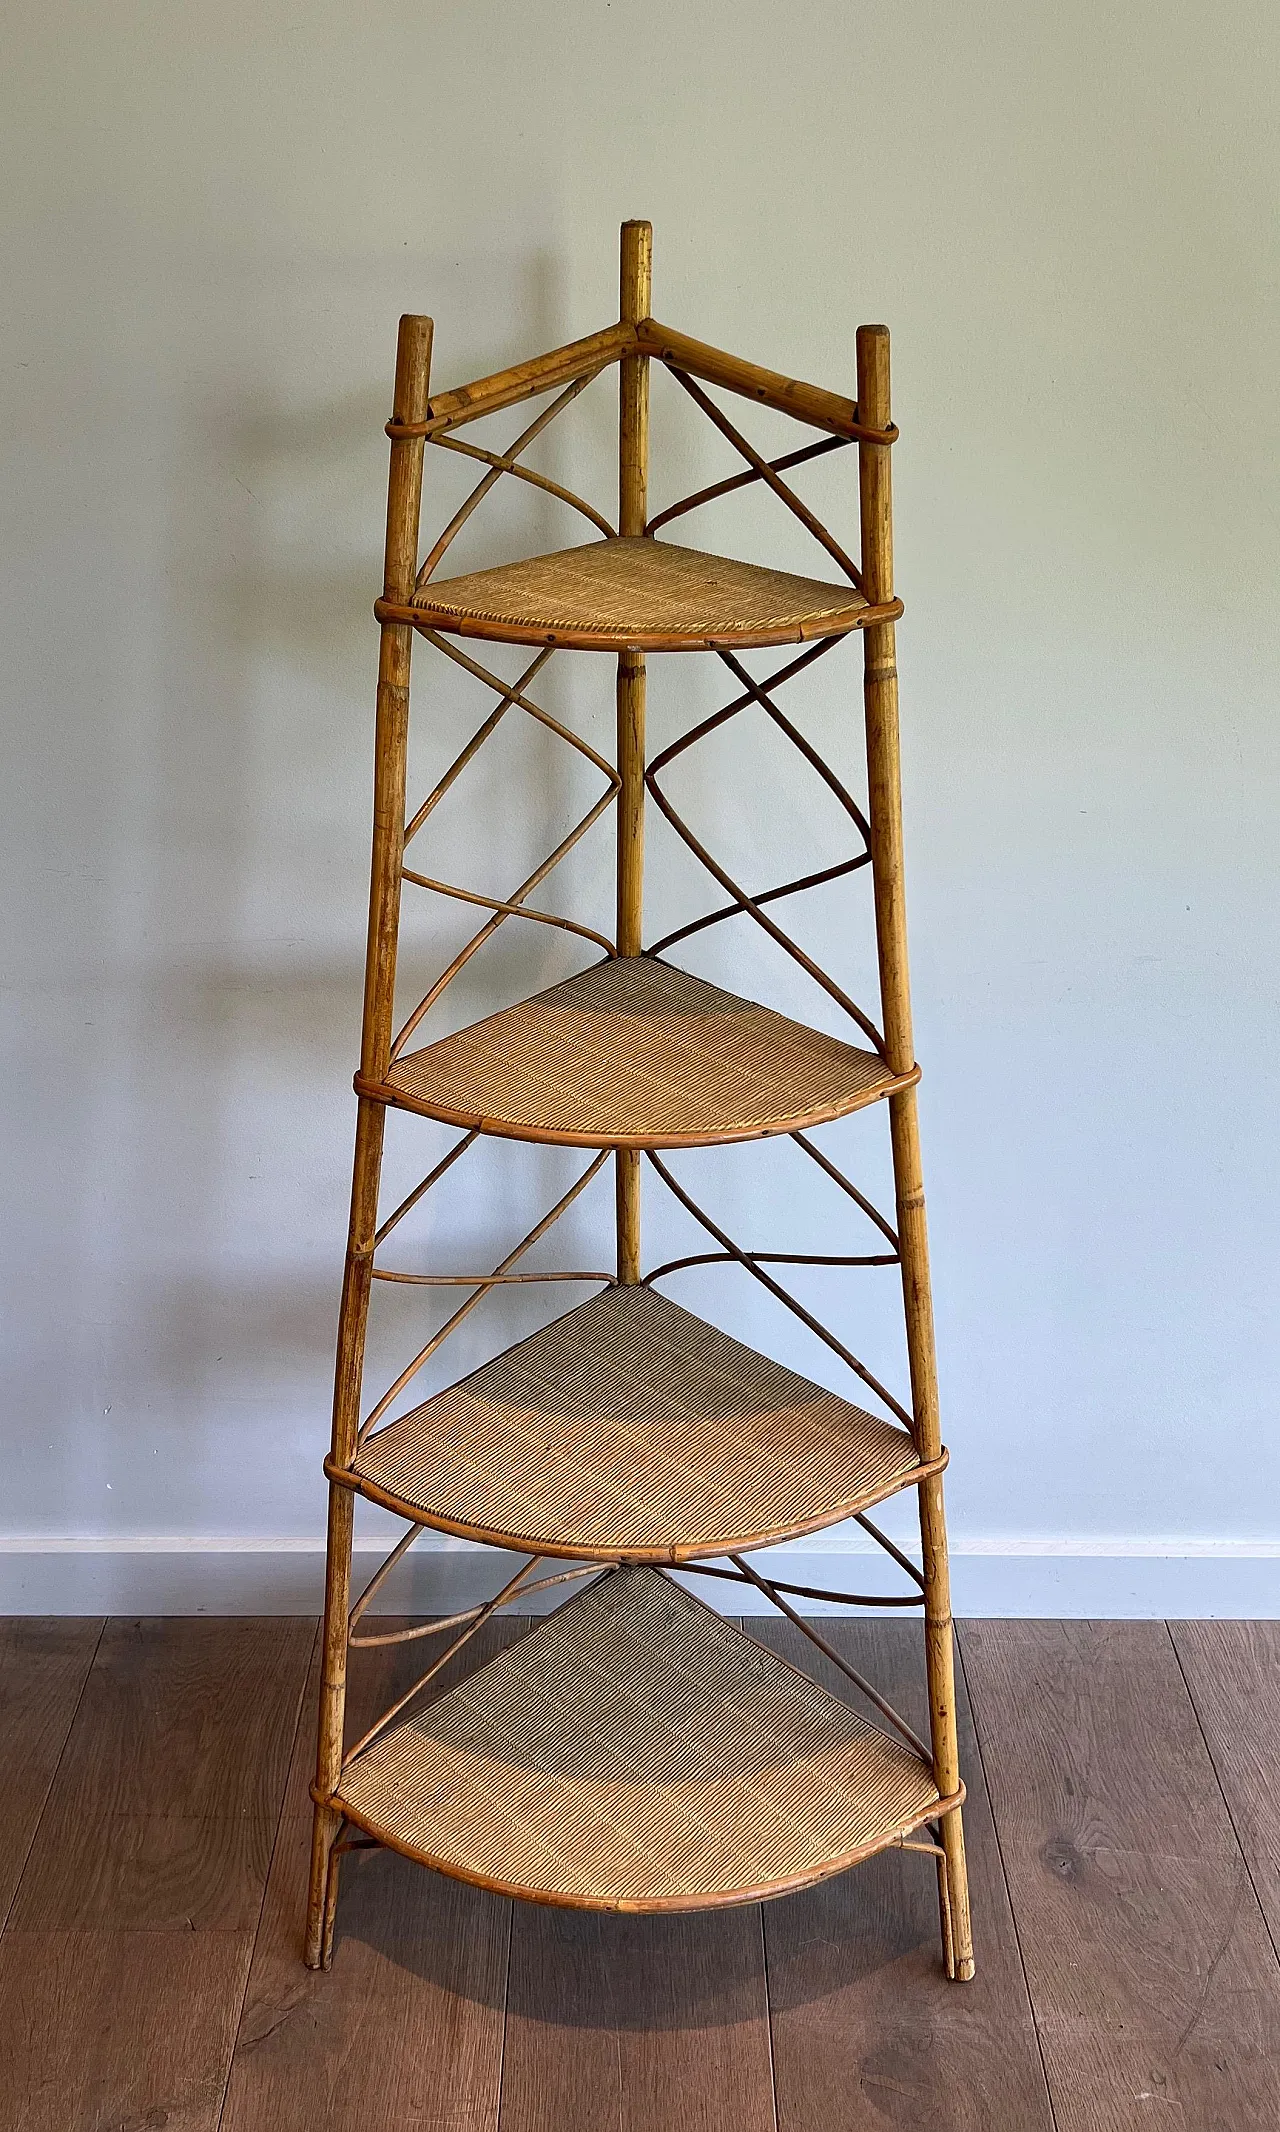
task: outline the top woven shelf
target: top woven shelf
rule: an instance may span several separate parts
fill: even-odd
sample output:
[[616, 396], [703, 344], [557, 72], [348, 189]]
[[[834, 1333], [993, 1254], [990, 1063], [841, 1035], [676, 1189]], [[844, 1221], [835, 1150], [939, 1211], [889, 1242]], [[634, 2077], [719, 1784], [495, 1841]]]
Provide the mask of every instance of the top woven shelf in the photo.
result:
[[429, 582], [405, 605], [379, 600], [376, 611], [381, 619], [403, 619], [448, 633], [534, 645], [552, 644], [577, 649], [668, 651], [776, 645], [839, 635], [898, 615], [899, 601], [870, 605], [852, 584], [835, 584], [711, 555], [647, 537], [613, 538], [456, 578]]

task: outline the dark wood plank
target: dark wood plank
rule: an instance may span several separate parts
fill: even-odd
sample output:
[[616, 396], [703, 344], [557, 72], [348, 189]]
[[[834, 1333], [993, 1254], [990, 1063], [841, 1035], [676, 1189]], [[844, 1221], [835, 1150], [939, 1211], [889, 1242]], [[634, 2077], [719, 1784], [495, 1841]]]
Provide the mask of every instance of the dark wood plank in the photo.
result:
[[[967, 1985], [948, 1982], [942, 1970], [936, 1869], [931, 1859], [914, 1854], [885, 1854], [820, 1887], [767, 1905], [764, 1912], [779, 2132], [861, 2132], [862, 2127], [927, 2126], [939, 2132], [1051, 2132], [1052, 2119], [1018, 1945], [963, 1680], [957, 1686], [962, 1771], [968, 1790], [965, 1826], [976, 1944], [977, 1977]], [[821, 1634], [876, 1685], [919, 1732], [928, 1736], [921, 1624], [822, 1618]], [[848, 1682], [789, 1624], [752, 1618], [746, 1627], [803, 1670], [875, 1717]]]
[[500, 2132], [669, 2132], [685, 2124], [704, 2132], [774, 2132], [767, 2011], [759, 1907], [680, 1917], [612, 1917], [519, 1904], [514, 1909]]
[[32, 1617], [0, 1619], [0, 1794], [5, 1800], [6, 1840], [0, 1856], [0, 1927], [7, 1916], [103, 1627], [101, 1619]]
[[1154, 2126], [1241, 2132], [1280, 2123], [1280, 1974], [1169, 1637], [1161, 1622], [983, 1621], [964, 1625], [962, 1646], [1059, 2132]]
[[1201, 1620], [1168, 1624], [1173, 1641], [1274, 1945], [1280, 1948], [1280, 1833], [1274, 1799], [1276, 1773], [1280, 1768], [1280, 1621]]
[[253, 1930], [257, 1924], [315, 1627], [311, 1619], [183, 1619], [108, 1622], [90, 1671], [14, 1904], [10, 1926], [20, 1931], [104, 1927], [121, 1930]]
[[[497, 2121], [510, 1915], [509, 1903], [437, 1875], [389, 1852], [357, 1852], [344, 1857], [333, 1970], [324, 1975], [306, 1971], [301, 1958], [309, 1855], [317, 1677], [313, 1664], [232, 2067], [221, 2132], [369, 2132], [369, 2127], [431, 2126], [459, 2132], [491, 2132]], [[431, 1647], [418, 1643], [354, 1655], [347, 1738], [356, 1737], [430, 1663]], [[441, 1691], [524, 1631], [526, 1624], [509, 1620], [483, 1629], [440, 1681]]]
[[251, 1948], [251, 1933], [214, 1931], [197, 1933], [88, 1931], [22, 1932], [10, 1929], [0, 1944], [0, 2125], [18, 2132], [215, 2132]]

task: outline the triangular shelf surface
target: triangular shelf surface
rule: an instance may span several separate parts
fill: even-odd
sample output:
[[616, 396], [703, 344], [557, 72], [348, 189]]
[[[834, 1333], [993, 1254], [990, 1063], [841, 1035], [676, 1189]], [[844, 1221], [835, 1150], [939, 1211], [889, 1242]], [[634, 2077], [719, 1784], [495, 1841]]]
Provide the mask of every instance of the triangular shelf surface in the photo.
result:
[[357, 1456], [353, 1474], [362, 1492], [409, 1517], [462, 1535], [536, 1553], [662, 1563], [731, 1552], [819, 1529], [887, 1497], [920, 1477], [919, 1458], [909, 1433], [765, 1358], [646, 1286], [611, 1287], [370, 1437]]
[[455, 1877], [543, 1902], [607, 1910], [675, 1910], [751, 1900], [809, 1885], [908, 1834], [937, 1811], [939, 1795], [929, 1768], [913, 1752], [692, 1597], [659, 1571], [632, 1568], [610, 1572], [462, 1684], [364, 1749], [343, 1774], [335, 1805], [377, 1839]]
[[874, 610], [851, 583], [836, 584], [712, 555], [648, 537], [632, 536], [591, 543], [451, 579], [429, 581], [403, 611], [440, 630], [530, 644], [559, 643], [585, 649], [671, 650], [779, 644], [842, 634], [899, 610], [896, 602]]
[[706, 1145], [784, 1133], [846, 1115], [916, 1080], [917, 1073], [894, 1076], [881, 1058], [725, 991], [648, 956], [609, 959], [580, 975], [396, 1061], [383, 1083], [356, 1079], [359, 1092], [452, 1124], [519, 1139], [585, 1146], [672, 1147]]

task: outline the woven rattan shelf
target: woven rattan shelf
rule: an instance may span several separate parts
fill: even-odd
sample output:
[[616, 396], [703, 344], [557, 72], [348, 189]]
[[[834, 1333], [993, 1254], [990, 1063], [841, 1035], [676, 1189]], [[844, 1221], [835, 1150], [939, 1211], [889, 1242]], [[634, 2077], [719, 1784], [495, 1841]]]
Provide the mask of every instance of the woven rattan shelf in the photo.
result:
[[[881, 326], [857, 333], [857, 400], [745, 362], [660, 324], [650, 314], [651, 230], [623, 227], [619, 321], [549, 354], [443, 393], [430, 390], [431, 321], [402, 319], [394, 384], [375, 750], [374, 830], [358, 1106], [330, 1450], [328, 1556], [305, 1959], [326, 1968], [333, 1957], [341, 1855], [355, 1844], [383, 1844], [462, 1880], [551, 1904], [634, 1911], [696, 1909], [786, 1894], [894, 1844], [926, 1855], [937, 1876], [945, 1972], [974, 1974], [960, 1801], [941, 1441], [906, 957], [889, 455], [888, 335]], [[570, 752], [595, 800], [524, 879], [506, 885], [523, 840], [497, 804], [470, 837], [482, 880], [440, 880], [430, 857], [436, 809], [504, 720]], [[723, 1215], [693, 1198], [685, 1169], [712, 1177], [712, 1191], [747, 1157], [667, 1154], [776, 1137], [770, 1163], [799, 1172], [793, 1220], [843, 1212], [855, 1230], [816, 1251], [734, 1241]], [[791, 1601], [922, 1609], [927, 1740]], [[441, 566], [455, 538], [498, 485], [532, 484], [552, 508], [590, 522], [578, 545], [453, 577]], [[727, 559], [669, 537], [668, 528], [755, 483], [821, 550], [820, 576]], [[549, 425], [603, 374], [617, 370], [618, 496], [589, 500], [525, 456]], [[407, 1551], [433, 1529], [487, 1550], [494, 1597], [443, 1620], [378, 1621], [404, 1594], [388, 1584]], [[716, 433], [731, 470], [650, 514], [648, 405], [652, 378], [692, 402]], [[848, 1278], [901, 1284], [907, 1371], [895, 1392], [817, 1315]], [[761, 1550], [850, 1520], [891, 1559], [890, 1587], [873, 1575], [858, 1593], [783, 1581]], [[513, 1217], [514, 1192], [492, 1182], [461, 1223], [430, 1222], [427, 1247], [401, 1250], [428, 1193], [471, 1183], [481, 1137], [584, 1150], [585, 1155], [490, 1150], [484, 1174], [571, 1180], [551, 1207]], [[474, 913], [462, 945], [415, 1002], [396, 1005], [401, 909], [407, 894]], [[694, 1597], [687, 1580], [726, 1599], [773, 1605], [823, 1654], [874, 1715], [819, 1686]], [[789, 1321], [858, 1404], [721, 1331], [713, 1301], [723, 1271], [776, 1312], [751, 1330], [763, 1347]], [[449, 713], [422, 733], [428, 754], [479, 683], [488, 701], [423, 796], [408, 794], [410, 668], [424, 661]], [[593, 744], [577, 694], [554, 715], [539, 678], [548, 661], [579, 650], [613, 654], [616, 739]], [[371, 1647], [425, 1645], [423, 1668], [355, 1741], [347, 1738], [347, 1670]], [[789, 899], [822, 888], [841, 897], [834, 933], [844, 962], [876, 971], [880, 998], [863, 1005], [781, 922]], [[820, 803], [822, 835], [841, 832], [807, 871], [758, 885], [798, 787], [757, 749], [762, 731]], [[613, 908], [558, 909], [544, 882], [609, 813], [617, 830]], [[857, 455], [857, 559], [791, 486], [806, 462], [850, 446]], [[517, 953], [551, 929], [597, 958], [581, 974], [534, 993], [535, 978], [485, 992], [497, 930]], [[558, 1585], [577, 1594], [459, 1686], [454, 1654], [500, 1609]], [[645, 830], [651, 801], [662, 821], [649, 865], [684, 846], [672, 884], [711, 882], [662, 938], [644, 931]], [[888, 1112], [895, 1205], [881, 1209], [840, 1165], [860, 1111]], [[666, 744], [647, 746], [647, 654], [699, 651], [730, 695], [693, 711], [680, 662], [661, 663]], [[715, 814], [734, 764], [760, 807], [737, 882], [714, 853]], [[525, 1337], [500, 1336], [511, 1283], [596, 1291]], [[814, 1022], [757, 1004], [753, 943], [783, 954], [810, 993]], [[391, 1109], [414, 1114], [397, 1137], [426, 1141], [431, 1167], [388, 1212], [381, 1166]], [[361, 1494], [405, 1527], [370, 1581], [353, 1592], [353, 1520]], [[441, 1346], [474, 1310], [496, 1359], [421, 1396]], [[470, 461], [471, 489], [423, 552], [423, 468]], [[602, 1209], [586, 1193], [607, 1164], [613, 1187], [609, 1242], [568, 1246], [568, 1263], [534, 1249], [572, 1206], [587, 1237]], [[733, 942], [747, 997], [685, 971], [669, 956], [694, 936]], [[701, 1233], [654, 1264], [642, 1237], [642, 1178]], [[721, 403], [770, 408], [817, 433], [767, 459]], [[462, 1026], [436, 1005], [465, 969], [473, 997], [534, 994]], [[914, 1491], [919, 1559], [872, 1521], [880, 1502]], [[862, 719], [836, 697], [849, 640], [861, 641]], [[824, 661], [817, 701], [793, 718], [778, 693]], [[406, 1340], [399, 1374], [370, 1394], [365, 1361]], [[464, 1233], [504, 1238], [490, 1271], [452, 1250]], [[542, 406], [510, 442], [483, 421], [532, 399]], [[697, 1273], [700, 1317], [656, 1285]], [[689, 752], [716, 734], [716, 775], [688, 776]], [[859, 770], [827, 761], [865, 738], [865, 798]], [[492, 668], [487, 638], [532, 648]], [[374, 1299], [400, 1298], [370, 1340]]]
[[675, 1910], [749, 1901], [809, 1885], [908, 1835], [938, 1811], [939, 1796], [929, 1764], [654, 1570], [611, 1571], [475, 1675], [367, 1748], [343, 1773], [339, 1800], [349, 1819], [380, 1841], [452, 1876], [546, 1903], [615, 1911]]
[[645, 1285], [611, 1287], [365, 1441], [351, 1475], [361, 1492], [403, 1515], [462, 1536], [544, 1556], [674, 1563], [756, 1547], [835, 1523], [919, 1480], [920, 1462], [909, 1434], [753, 1352]]
[[589, 1146], [670, 1148], [758, 1138], [836, 1119], [910, 1083], [916, 1072], [895, 1076], [881, 1058], [744, 1000], [647, 956], [610, 959], [586, 973], [396, 1061], [380, 1083], [357, 1078], [358, 1092], [454, 1124], [506, 1137]]
[[858, 590], [711, 555], [647, 537], [610, 539], [447, 580], [430, 582], [404, 607], [382, 602], [379, 613], [408, 615], [436, 629], [469, 636], [528, 644], [560, 644], [578, 649], [671, 651], [778, 645], [837, 635], [900, 612], [896, 602], [874, 610]]

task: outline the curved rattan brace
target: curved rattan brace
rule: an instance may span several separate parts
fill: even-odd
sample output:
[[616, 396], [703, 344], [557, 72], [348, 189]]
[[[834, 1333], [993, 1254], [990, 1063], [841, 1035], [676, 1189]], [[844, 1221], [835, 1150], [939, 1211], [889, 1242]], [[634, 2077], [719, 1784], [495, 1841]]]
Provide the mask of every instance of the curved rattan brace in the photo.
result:
[[[538, 652], [514, 684], [500, 691], [501, 700], [493, 712], [484, 720], [406, 827], [402, 843], [402, 851], [418, 832], [430, 814], [494, 730], [510, 707], [517, 702], [527, 711], [532, 708], [522, 700], [522, 692], [554, 653], [555, 646], [547, 646]], [[482, 669], [476, 669], [473, 662], [465, 662], [490, 686], [493, 682]]]
[[475, 1128], [463, 1134], [461, 1138], [446, 1155], [421, 1181], [382, 1224], [376, 1232], [371, 1245], [363, 1248], [352, 1247], [354, 1256], [371, 1257], [396, 1225], [468, 1149], [479, 1136], [479, 1129]]
[[493, 898], [402, 868], [402, 878], [412, 884], [442, 895], [508, 915], [514, 915], [555, 928], [569, 931], [602, 947], [608, 956], [615, 957], [618, 950], [612, 940], [595, 930], [561, 915], [549, 913]]
[[404, 842], [416, 833], [435, 805], [514, 703], [596, 766], [607, 779], [607, 789], [595, 805], [511, 897], [501, 902], [411, 872], [401, 864], [402, 878], [493, 910], [494, 916], [471, 938], [417, 1005], [392, 1042], [389, 1059], [392, 1064], [438, 998], [475, 953], [510, 915], [527, 915], [563, 929], [583, 933], [612, 955], [617, 951], [606, 937], [553, 914], [522, 912], [523, 901], [589, 829], [616, 797], [621, 781], [615, 768], [596, 750], [523, 694], [526, 684], [551, 655], [552, 647], [543, 648], [515, 684], [508, 684], [427, 627], [418, 630], [430, 643], [500, 697], [499, 705], [477, 731], [407, 827]]
[[408, 1040], [437, 1000], [473, 955], [482, 947], [505, 920], [588, 831], [616, 798], [616, 784], [595, 805], [512, 896], [468, 942], [417, 1005], [396, 1036], [390, 1048], [389, 1063], [394, 1063]]
[[[657, 782], [658, 772], [752, 702], [757, 703], [818, 773], [858, 827], [869, 858], [869, 826], [861, 810], [824, 761], [772, 701], [769, 693], [840, 640], [827, 639], [770, 677], [766, 683], [757, 683], [733, 656], [721, 650], [718, 654], [743, 685], [744, 694], [681, 736], [652, 760], [645, 772], [645, 785], [675, 832], [733, 899], [737, 907], [748, 915], [851, 1017], [883, 1059], [886, 1055], [884, 1037], [867, 1013], [760, 908], [762, 899], [751, 898], [710, 853], [683, 820]], [[716, 913], [698, 923], [717, 922], [726, 913]]]
[[[724, 479], [678, 501], [645, 523], [645, 534], [652, 536], [662, 526], [706, 503], [733, 492], [764, 478], [754, 467], [740, 474]], [[767, 462], [775, 474], [807, 461], [845, 447], [854, 440], [850, 438], [831, 436]]]
[[[758, 907], [836, 880], [870, 863], [872, 855], [868, 852], [764, 892], [757, 893], [753, 900]], [[656, 957], [683, 940], [742, 912], [742, 904], [735, 901], [684, 925], [653, 943], [646, 952]]]
[[422, 1531], [423, 1527], [411, 1523], [407, 1531], [392, 1549], [349, 1611], [347, 1622], [348, 1642], [353, 1641], [352, 1632], [373, 1599], [391, 1573]]
[[[743, 694], [711, 714], [680, 736], [650, 760], [648, 768], [655, 773], [717, 728], [738, 714], [756, 699], [756, 685], [753, 681]], [[832, 650], [843, 640], [838, 637], [825, 637], [816, 640], [769, 677], [766, 684], [768, 688], [780, 687]]]
[[897, 1233], [882, 1214], [822, 1152], [808, 1140], [804, 1133], [798, 1130], [787, 1136], [814, 1162], [852, 1199], [892, 1245], [896, 1261], [900, 1253], [900, 1241]]
[[[442, 532], [418, 571], [415, 582], [415, 595], [421, 592], [429, 581], [436, 566], [467, 520], [503, 474], [522, 471], [514, 465], [518, 457], [600, 372], [597, 368], [573, 380], [512, 444], [504, 456], [481, 452], [474, 447], [461, 448], [489, 461], [490, 471], [481, 479]], [[559, 492], [580, 509], [610, 537], [614, 530], [595, 511], [566, 492]], [[554, 484], [542, 483], [554, 489]]]
[[778, 682], [758, 683], [747, 671], [733, 653], [720, 646], [717, 654], [749, 695], [768, 715], [825, 783], [857, 827], [863, 839], [866, 856], [870, 859], [871, 831], [867, 818], [850, 793], [814, 747], [775, 704], [768, 692]]
[[554, 1224], [592, 1180], [612, 1152], [603, 1148], [582, 1174], [556, 1204], [482, 1283], [410, 1363], [378, 1402], [357, 1432], [356, 1447], [361, 1448], [379, 1420], [400, 1393], [461, 1322], [517, 1260]]
[[[895, 1608], [923, 1605], [923, 1594], [895, 1595], [849, 1593], [813, 1587], [807, 1587], [783, 1580], [771, 1580], [775, 1590], [791, 1595], [846, 1605], [874, 1608]], [[681, 1575], [689, 1573], [730, 1581], [751, 1582], [743, 1573], [717, 1565], [683, 1561], [679, 1566]]]
[[550, 478], [511, 461], [509, 455], [505, 457], [448, 434], [436, 434], [427, 439], [432, 445], [459, 453], [496, 468], [500, 473], [509, 473], [575, 508], [608, 537], [616, 537], [616, 530], [605, 517], [583, 498]]
[[852, 1352], [796, 1299], [769, 1275], [718, 1226], [678, 1183], [654, 1151], [646, 1150], [647, 1158], [669, 1189], [698, 1223], [710, 1233], [727, 1253], [771, 1293], [837, 1355], [884, 1402], [915, 1438], [915, 1426], [911, 1415]]
[[[923, 1593], [927, 1581], [922, 1572], [910, 1559], [864, 1512], [854, 1512], [854, 1519], [904, 1570], [918, 1585]], [[940, 1470], [945, 1467], [948, 1457], [944, 1446]]]
[[865, 594], [865, 585], [861, 571], [816, 516], [781, 478], [771, 463], [755, 450], [711, 399], [689, 375], [674, 365], [668, 365], [669, 373], [693, 399], [702, 411], [743, 456], [755, 472], [793, 513], [809, 533], [827, 552], [859, 592]]
[[344, 1756], [341, 1765], [343, 1773], [401, 1711], [447, 1666], [450, 1661], [471, 1639], [490, 1616], [509, 1600], [541, 1558], [533, 1555], [495, 1596], [478, 1609], [473, 1619], [449, 1647], [436, 1659], [423, 1676], [382, 1715]]
[[616, 1276], [612, 1271], [560, 1270], [532, 1273], [494, 1275], [474, 1274], [422, 1274], [376, 1268], [371, 1269], [373, 1278], [395, 1283], [438, 1287], [479, 1285], [493, 1287], [525, 1283], [586, 1282], [600, 1281], [610, 1285], [616, 1284]]
[[[811, 1254], [763, 1251], [753, 1251], [743, 1255], [754, 1263], [779, 1263], [829, 1267], [862, 1268], [894, 1265], [900, 1263], [899, 1254], [851, 1255]], [[643, 1285], [650, 1285], [656, 1280], [677, 1271], [697, 1265], [717, 1263], [737, 1263], [737, 1254], [728, 1250], [690, 1255], [663, 1263], [643, 1276]]]
[[829, 1645], [808, 1620], [797, 1613], [780, 1594], [778, 1587], [760, 1575], [742, 1556], [732, 1555], [730, 1559], [752, 1584], [759, 1588], [775, 1607], [815, 1645], [860, 1691], [913, 1748], [931, 1769], [933, 1760], [931, 1751], [907, 1722], [865, 1677]]
[[[526, 676], [513, 686], [508, 685], [430, 626], [420, 622], [415, 625], [419, 634], [435, 648], [496, 693], [514, 703], [588, 760], [615, 786], [619, 781], [615, 767], [578, 735], [522, 694]], [[535, 664], [535, 671], [556, 648], [547, 645], [539, 654]]]
[[[474, 1620], [483, 1611], [482, 1604], [450, 1616], [438, 1618], [403, 1629], [365, 1637], [348, 1636], [349, 1645], [353, 1648], [378, 1648], [427, 1638], [464, 1625]], [[601, 1573], [601, 1564], [592, 1561], [521, 1586], [518, 1595], [522, 1599], [542, 1590], [588, 1575]]]

